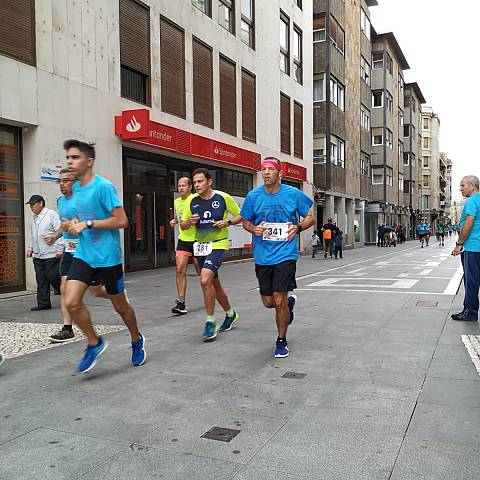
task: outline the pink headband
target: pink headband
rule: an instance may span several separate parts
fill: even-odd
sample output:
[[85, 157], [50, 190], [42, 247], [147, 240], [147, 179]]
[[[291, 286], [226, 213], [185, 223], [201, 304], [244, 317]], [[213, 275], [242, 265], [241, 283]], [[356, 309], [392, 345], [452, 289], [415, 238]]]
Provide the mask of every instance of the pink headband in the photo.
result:
[[265, 159], [261, 161], [261, 167], [263, 167], [270, 166], [275, 168], [280, 171], [281, 171], [281, 165], [279, 161], [272, 159]]

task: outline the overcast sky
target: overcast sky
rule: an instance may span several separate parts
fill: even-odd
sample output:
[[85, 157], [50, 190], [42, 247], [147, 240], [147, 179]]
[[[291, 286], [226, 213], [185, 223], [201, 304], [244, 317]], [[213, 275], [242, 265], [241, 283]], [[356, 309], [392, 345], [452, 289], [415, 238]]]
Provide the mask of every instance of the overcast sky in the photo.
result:
[[480, 97], [479, 70], [480, 0], [458, 0], [454, 2], [445, 0], [378, 0], [379, 5], [371, 8], [372, 24], [378, 33], [393, 32], [410, 66], [410, 70], [405, 72], [405, 78], [407, 82], [417, 81], [427, 102], [440, 117], [440, 151], [445, 151], [453, 162], [453, 184], [452, 193], [454, 197], [459, 195], [458, 187], [461, 177], [468, 174], [480, 175]]

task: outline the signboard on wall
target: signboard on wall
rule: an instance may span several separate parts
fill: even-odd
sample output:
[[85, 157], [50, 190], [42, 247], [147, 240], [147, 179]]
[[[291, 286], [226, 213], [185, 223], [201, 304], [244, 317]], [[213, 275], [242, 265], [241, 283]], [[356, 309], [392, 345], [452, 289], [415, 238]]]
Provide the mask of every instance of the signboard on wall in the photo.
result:
[[50, 181], [59, 181], [60, 179], [60, 172], [63, 167], [60, 165], [45, 163], [41, 162], [41, 180]]

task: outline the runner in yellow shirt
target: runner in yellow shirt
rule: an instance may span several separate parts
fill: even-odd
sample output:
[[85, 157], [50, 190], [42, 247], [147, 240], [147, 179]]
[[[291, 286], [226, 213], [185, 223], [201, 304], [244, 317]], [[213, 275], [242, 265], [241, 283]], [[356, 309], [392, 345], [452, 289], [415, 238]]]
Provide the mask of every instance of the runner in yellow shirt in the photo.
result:
[[[193, 246], [195, 239], [195, 225], [186, 230], [180, 229], [176, 251], [176, 279], [178, 295], [175, 306], [172, 308], [172, 312], [181, 315], [188, 313], [185, 304], [185, 300], [187, 284], [187, 280], [186, 276], [188, 267], [189, 259], [193, 258], [194, 267], [198, 275], [200, 275], [200, 271], [197, 260], [193, 256]], [[170, 221], [170, 225], [173, 229], [177, 223], [178, 224], [182, 216], [189, 198], [192, 196], [192, 182], [190, 178], [186, 177], [181, 177], [178, 181], [178, 191], [181, 196], [174, 200], [175, 217]]]

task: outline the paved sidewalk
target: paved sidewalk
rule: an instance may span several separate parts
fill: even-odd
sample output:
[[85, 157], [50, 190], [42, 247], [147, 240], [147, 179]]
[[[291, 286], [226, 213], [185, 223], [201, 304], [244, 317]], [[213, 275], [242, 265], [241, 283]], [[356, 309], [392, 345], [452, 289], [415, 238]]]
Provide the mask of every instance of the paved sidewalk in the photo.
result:
[[[273, 313], [261, 307], [251, 262], [222, 267], [222, 281], [241, 317], [238, 327], [207, 344], [200, 341], [204, 317], [198, 280], [189, 276], [188, 315], [177, 317], [169, 313], [175, 298], [174, 268], [128, 275], [127, 289], [147, 341], [148, 363], [136, 369], [130, 366], [129, 336], [125, 330], [108, 334], [111, 347], [88, 376], [75, 374], [84, 346], [83, 342], [75, 342], [7, 359], [0, 369], [0, 479], [164, 479], [307, 480], [388, 480], [472, 480], [480, 477], [480, 378], [460, 335], [480, 335], [479, 324], [450, 321], [450, 313], [461, 309], [463, 294], [450, 295], [460, 260], [450, 257], [450, 247], [421, 249], [415, 241], [395, 248], [370, 247], [346, 252], [343, 260], [301, 258], [298, 269], [299, 299], [296, 318], [288, 336], [292, 354], [286, 359], [273, 359], [275, 333]], [[27, 296], [0, 300], [0, 329], [15, 323], [22, 339], [43, 339], [46, 326], [60, 323], [59, 310], [31, 313], [29, 309], [35, 297]], [[105, 328], [122, 325], [106, 301], [89, 298], [94, 321]], [[201, 437], [214, 426], [238, 431], [230, 443]], [[12, 351], [19, 346], [9, 338], [0, 337], [0, 349]]]

